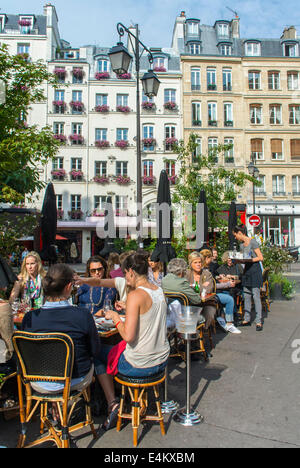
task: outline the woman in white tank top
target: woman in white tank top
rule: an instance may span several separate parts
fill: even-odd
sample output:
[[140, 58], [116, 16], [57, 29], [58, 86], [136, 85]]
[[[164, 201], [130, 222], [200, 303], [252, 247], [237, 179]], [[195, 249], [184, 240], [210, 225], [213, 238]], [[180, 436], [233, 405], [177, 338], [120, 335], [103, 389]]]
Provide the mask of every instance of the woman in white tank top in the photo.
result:
[[141, 377], [155, 374], [161, 371], [165, 368], [170, 351], [167, 336], [166, 318], [167, 312], [167, 307], [162, 289], [148, 282], [147, 276], [148, 272], [148, 263], [146, 258], [140, 254], [133, 254], [125, 260], [122, 267], [125, 272], [125, 276], [127, 284], [132, 290], [128, 295], [126, 305], [126, 314], [125, 323], [122, 322], [118, 313], [114, 311], [108, 311], [105, 318], [113, 320], [121, 336], [127, 343], [125, 351], [121, 355], [118, 362], [118, 371], [122, 374], [134, 377]]

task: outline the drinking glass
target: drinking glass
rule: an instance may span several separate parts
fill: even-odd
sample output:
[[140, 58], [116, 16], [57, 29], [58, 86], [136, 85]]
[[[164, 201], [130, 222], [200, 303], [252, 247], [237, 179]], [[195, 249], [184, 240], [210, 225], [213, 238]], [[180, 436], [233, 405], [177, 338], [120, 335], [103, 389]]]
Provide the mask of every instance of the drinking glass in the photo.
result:
[[108, 310], [112, 310], [112, 306], [111, 301], [110, 299], [105, 299], [103, 304], [103, 308], [104, 312], [107, 312]]

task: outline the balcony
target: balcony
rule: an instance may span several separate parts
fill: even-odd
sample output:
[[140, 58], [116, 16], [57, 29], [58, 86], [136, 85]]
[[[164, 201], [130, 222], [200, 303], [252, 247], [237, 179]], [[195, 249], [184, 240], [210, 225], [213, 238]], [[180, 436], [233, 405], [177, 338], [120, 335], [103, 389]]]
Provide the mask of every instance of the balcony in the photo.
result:
[[109, 182], [109, 178], [107, 176], [101, 175], [103, 176], [97, 175], [95, 177], [94, 175], [93, 181], [99, 184], [103, 184], [101, 185], [108, 184]]
[[83, 172], [80, 170], [71, 170], [70, 174], [71, 180], [72, 181], [79, 181], [79, 182], [83, 181]]
[[216, 91], [217, 89], [217, 85], [215, 84], [208, 84], [207, 86], [207, 90], [210, 91]]
[[69, 137], [69, 139], [72, 145], [83, 145], [84, 143], [84, 137], [82, 135], [78, 134], [71, 134]]
[[124, 149], [128, 148], [129, 144], [130, 143], [126, 140], [118, 140], [115, 142], [115, 146], [119, 148]]
[[234, 157], [228, 156], [227, 158], [225, 155], [225, 164], [234, 164]]
[[129, 106], [124, 106], [120, 105], [116, 107], [116, 111], [119, 112], [127, 114], [131, 112], [131, 110]]
[[83, 215], [83, 212], [79, 209], [74, 210], [68, 211], [69, 218], [72, 220], [78, 220], [82, 219]]
[[202, 125], [202, 121], [200, 120], [193, 120], [192, 122], [192, 126], [194, 126], [201, 127]]
[[286, 196], [286, 192], [280, 191], [273, 191], [273, 196], [276, 197], [281, 197]]
[[66, 104], [65, 102], [61, 100], [56, 100], [58, 101], [53, 101], [53, 113], [58, 114], [64, 114], [66, 110]]
[[174, 112], [178, 110], [178, 108], [176, 102], [170, 101], [164, 103], [164, 109], [168, 111]]
[[127, 176], [121, 175], [117, 175], [119, 176], [116, 176], [115, 180], [117, 184], [122, 185], [126, 185], [130, 184], [131, 180], [131, 178]]
[[232, 85], [230, 84], [223, 84], [223, 91], [232, 91]]
[[104, 149], [110, 147], [110, 145], [109, 141], [105, 140], [97, 140], [95, 141], [95, 145], [97, 148]]
[[215, 120], [208, 120], [208, 126], [217, 127], [217, 121]]
[[233, 127], [233, 121], [232, 120], [228, 120], [224, 122], [224, 126], [227, 127]]
[[143, 151], [154, 151], [156, 143], [156, 140], [153, 138], [146, 138], [142, 140], [143, 147]]
[[102, 113], [108, 113], [109, 111], [110, 110], [108, 105], [99, 105], [95, 107], [95, 112]]
[[63, 181], [65, 180], [66, 172], [64, 169], [53, 169], [51, 172], [53, 182], [54, 181]]
[[201, 85], [199, 84], [192, 84], [191, 86], [191, 90], [194, 91], [201, 91]]
[[82, 114], [84, 109], [84, 104], [80, 101], [71, 101], [70, 104], [70, 106], [72, 110], [72, 114]]

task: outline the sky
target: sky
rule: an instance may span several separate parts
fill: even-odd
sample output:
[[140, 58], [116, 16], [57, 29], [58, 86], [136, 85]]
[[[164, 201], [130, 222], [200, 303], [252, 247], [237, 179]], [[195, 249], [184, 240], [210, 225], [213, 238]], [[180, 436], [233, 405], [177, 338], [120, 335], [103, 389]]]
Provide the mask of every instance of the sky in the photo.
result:
[[[187, 18], [199, 18], [202, 24], [213, 25], [217, 19], [231, 20], [234, 14], [225, 7], [228, 7], [237, 12], [240, 18], [241, 38], [279, 38], [286, 26], [295, 25], [300, 37], [300, 21], [299, 0], [239, 0], [205, 0], [52, 0], [51, 4], [55, 5], [58, 15], [61, 38], [70, 42], [72, 47], [77, 47], [90, 44], [110, 47], [118, 41], [116, 23], [121, 22], [128, 27], [132, 24], [139, 24], [140, 38], [147, 47], [170, 47], [175, 19], [179, 16], [181, 11], [185, 11]], [[0, 2], [1, 13], [14, 14], [43, 14], [43, 6], [49, 0], [26, 0], [26, 2], [19, 0], [6, 0]]]

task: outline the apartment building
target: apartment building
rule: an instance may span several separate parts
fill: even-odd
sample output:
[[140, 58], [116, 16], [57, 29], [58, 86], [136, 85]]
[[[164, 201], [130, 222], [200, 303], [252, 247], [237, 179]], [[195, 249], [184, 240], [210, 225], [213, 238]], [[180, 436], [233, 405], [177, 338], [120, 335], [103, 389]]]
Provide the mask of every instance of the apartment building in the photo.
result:
[[[218, 164], [246, 171], [251, 159], [259, 170], [259, 179], [262, 185], [255, 189], [255, 212], [263, 217], [261, 229], [264, 237], [279, 245], [300, 245], [300, 152], [300, 141], [299, 137], [300, 123], [299, 39], [294, 27], [286, 28], [279, 39], [240, 38], [240, 21], [237, 16], [231, 21], [219, 20], [212, 26], [202, 25], [200, 19], [186, 18], [185, 11], [176, 20], [173, 34], [172, 47], [181, 57], [183, 78], [183, 134], [186, 142], [191, 132], [199, 134], [199, 153], [205, 153], [219, 144], [233, 144], [233, 149], [219, 158]], [[238, 203], [246, 203], [248, 215], [253, 213], [252, 183], [238, 199]]]
[[[53, 181], [57, 198], [58, 218], [58, 229], [61, 236], [76, 244], [78, 253], [78, 261], [85, 261], [102, 248], [103, 242], [97, 235], [97, 227], [104, 224], [104, 206], [107, 196], [111, 196], [115, 211], [115, 224], [117, 229], [128, 225], [134, 238], [136, 207], [137, 154], [136, 143], [137, 126], [136, 99], [136, 80], [134, 63], [126, 75], [117, 76], [111, 71], [108, 53], [113, 44], [114, 31], [112, 31], [112, 41], [109, 47], [89, 46], [74, 48], [66, 41], [60, 38], [57, 16], [54, 5], [48, 4], [44, 7], [44, 15], [3, 15], [0, 41], [8, 43], [11, 53], [27, 53], [32, 61], [42, 59], [47, 62], [48, 70], [57, 76], [59, 83], [57, 90], [48, 84], [46, 91], [47, 101], [35, 107], [28, 118], [29, 125], [38, 122], [43, 125], [48, 125], [53, 129], [54, 137], [61, 141], [62, 145], [56, 159], [41, 169], [41, 177], [46, 182]], [[182, 113], [180, 57], [171, 49], [156, 48], [151, 49], [154, 61], [152, 65], [161, 82], [158, 95], [153, 100], [141, 95], [141, 117], [143, 204], [146, 214], [145, 228], [154, 227], [155, 223], [151, 218], [151, 207], [156, 201], [159, 176], [162, 169], [167, 169], [172, 187], [175, 183], [178, 170], [171, 143], [182, 138], [181, 129]], [[150, 68], [147, 53], [141, 57], [141, 76]], [[41, 207], [42, 193], [36, 206]]]

